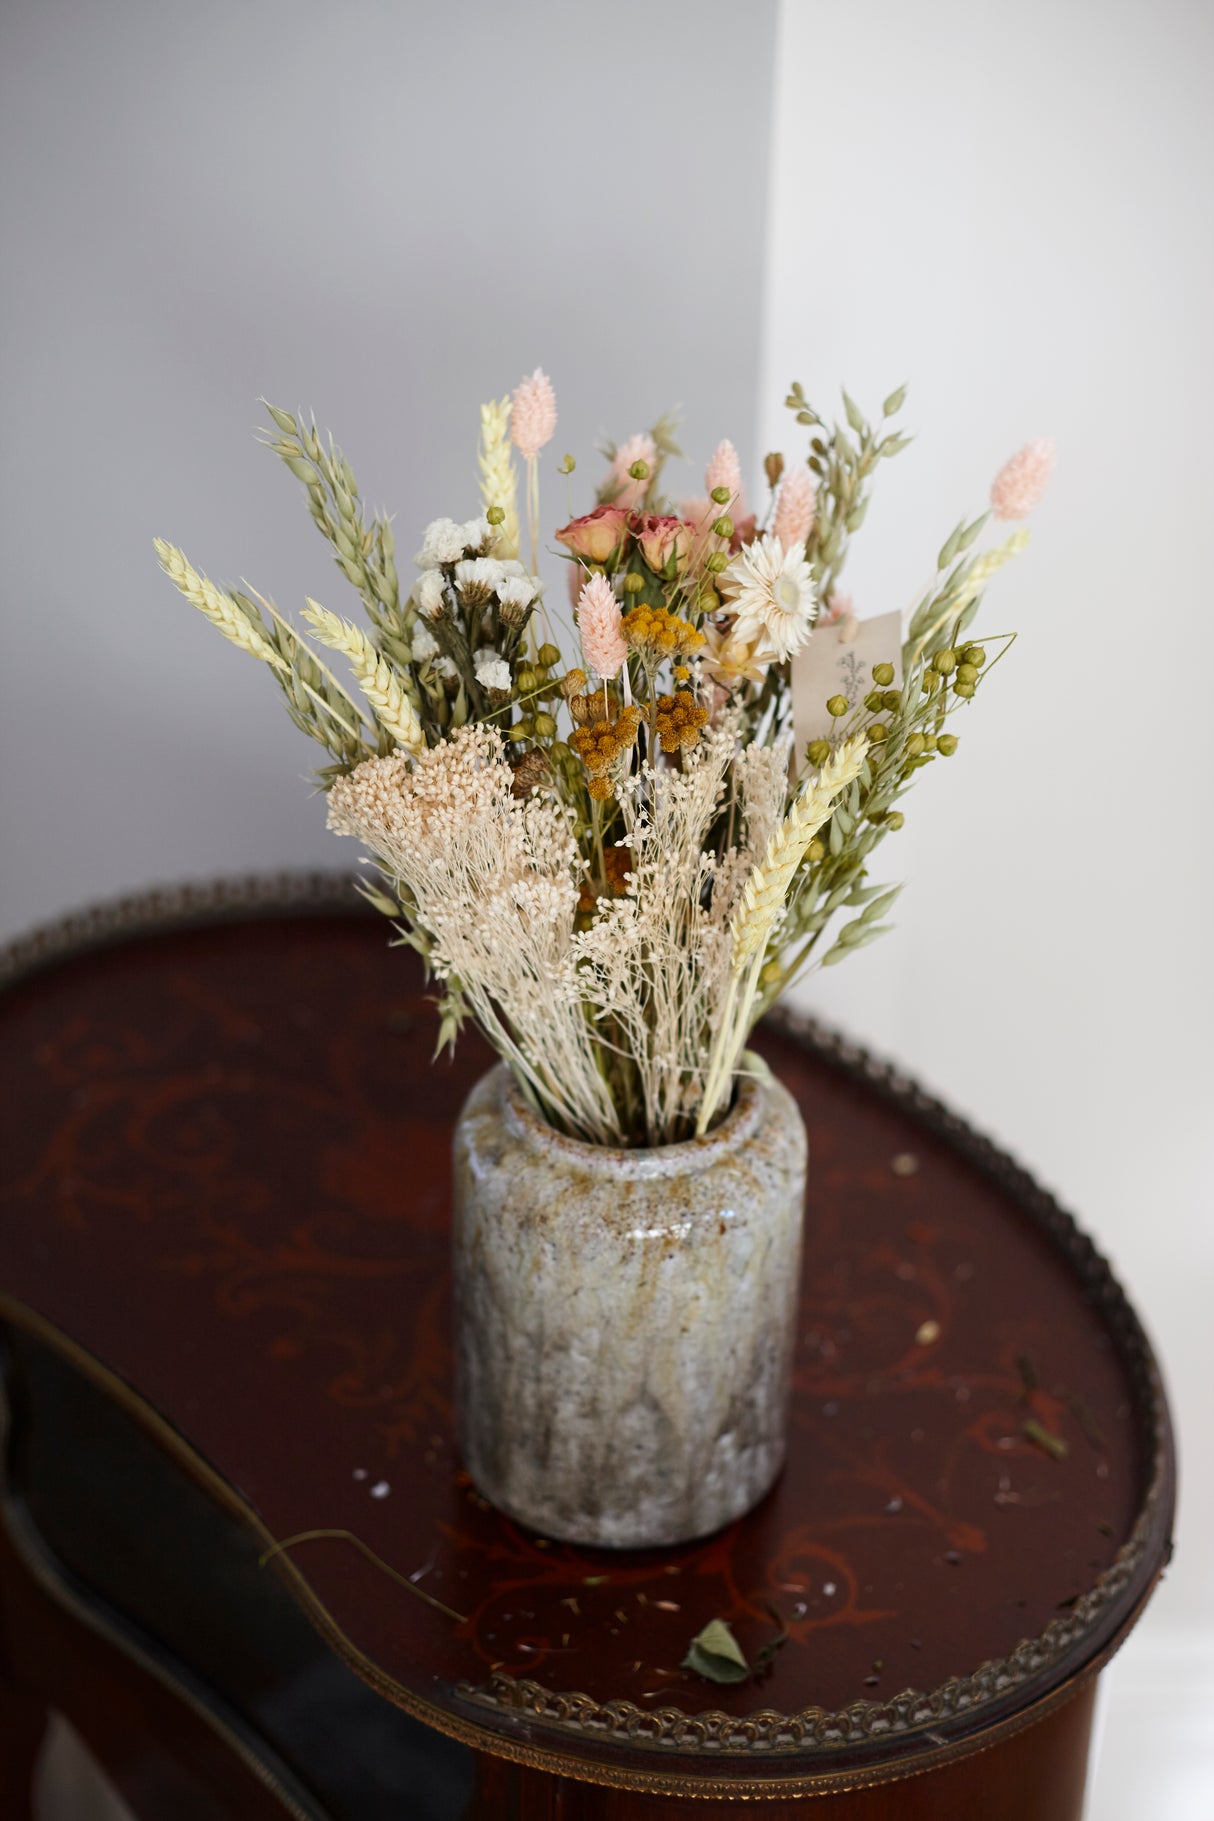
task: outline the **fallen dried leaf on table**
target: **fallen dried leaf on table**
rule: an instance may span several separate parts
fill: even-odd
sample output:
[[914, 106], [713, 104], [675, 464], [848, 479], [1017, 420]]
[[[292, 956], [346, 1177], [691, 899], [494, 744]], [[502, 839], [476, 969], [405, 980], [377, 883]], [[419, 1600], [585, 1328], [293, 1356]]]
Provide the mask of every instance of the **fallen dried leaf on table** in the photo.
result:
[[748, 1678], [750, 1667], [728, 1624], [721, 1619], [713, 1619], [692, 1641], [682, 1664], [705, 1679], [722, 1684], [736, 1684]]

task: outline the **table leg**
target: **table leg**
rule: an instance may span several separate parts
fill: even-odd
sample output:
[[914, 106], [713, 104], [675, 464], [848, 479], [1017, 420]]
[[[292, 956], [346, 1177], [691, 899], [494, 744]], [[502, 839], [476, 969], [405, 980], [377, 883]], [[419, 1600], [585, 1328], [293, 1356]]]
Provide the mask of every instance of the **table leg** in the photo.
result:
[[0, 1813], [9, 1821], [29, 1821], [33, 1814], [32, 1803], [33, 1782], [49, 1717], [48, 1710], [41, 1702], [6, 1680], [0, 1680]]

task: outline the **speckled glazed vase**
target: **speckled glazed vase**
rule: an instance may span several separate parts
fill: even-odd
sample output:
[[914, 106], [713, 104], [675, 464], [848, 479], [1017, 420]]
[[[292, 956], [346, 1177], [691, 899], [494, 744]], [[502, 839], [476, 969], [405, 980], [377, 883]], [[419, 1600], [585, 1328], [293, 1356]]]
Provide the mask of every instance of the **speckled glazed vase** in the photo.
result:
[[483, 1494], [505, 1513], [549, 1537], [608, 1547], [666, 1546], [706, 1535], [746, 1512], [765, 1495], [782, 1466], [797, 1299], [807, 1147], [804, 1126], [793, 1098], [756, 1058], [750, 1057], [735, 1103], [723, 1122], [705, 1138], [648, 1150], [613, 1150], [565, 1138], [543, 1123], [526, 1104], [505, 1064], [498, 1064], [472, 1091], [456, 1128], [454, 1246], [457, 1405], [464, 1463]]

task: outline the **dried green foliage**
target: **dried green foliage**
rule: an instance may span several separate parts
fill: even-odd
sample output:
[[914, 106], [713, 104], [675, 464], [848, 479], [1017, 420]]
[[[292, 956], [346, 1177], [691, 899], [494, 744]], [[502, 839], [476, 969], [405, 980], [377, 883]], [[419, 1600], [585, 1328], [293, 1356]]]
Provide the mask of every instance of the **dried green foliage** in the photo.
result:
[[806, 550], [823, 600], [828, 600], [845, 566], [851, 536], [862, 527], [867, 513], [873, 478], [880, 462], [894, 456], [910, 445], [911, 437], [885, 427], [902, 408], [907, 388], [903, 387], [886, 397], [881, 430], [873, 429], [848, 394], [843, 392], [846, 425], [829, 425], [809, 403], [799, 383], [793, 383], [785, 402], [799, 423], [812, 431], [808, 465], [818, 484], [818, 507]]
[[262, 440], [274, 451], [304, 488], [313, 521], [333, 547], [336, 564], [361, 595], [366, 611], [380, 633], [408, 647], [409, 617], [401, 605], [393, 534], [387, 516], [374, 514], [368, 523], [352, 469], [331, 436], [322, 441], [314, 420], [305, 425], [288, 412], [263, 400], [277, 433], [263, 431]]

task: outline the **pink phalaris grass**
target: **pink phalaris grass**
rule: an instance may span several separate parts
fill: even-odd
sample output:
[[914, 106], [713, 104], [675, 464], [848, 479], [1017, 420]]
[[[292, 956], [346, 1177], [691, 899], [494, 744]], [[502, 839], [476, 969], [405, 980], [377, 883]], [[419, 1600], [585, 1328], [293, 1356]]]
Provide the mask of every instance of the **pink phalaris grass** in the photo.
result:
[[816, 500], [816, 489], [808, 467], [797, 467], [789, 471], [781, 481], [773, 521], [774, 533], [785, 552], [805, 544], [814, 523]]
[[705, 497], [695, 496], [681, 501], [679, 505], [679, 516], [693, 527], [698, 538], [708, 533], [712, 523], [720, 514], [723, 509]]
[[513, 444], [525, 459], [532, 460], [553, 435], [557, 421], [555, 396], [551, 382], [539, 367], [532, 374], [524, 378], [514, 390], [510, 420], [510, 433]]
[[649, 480], [633, 478], [628, 471], [636, 462], [643, 461], [648, 467], [652, 476], [657, 460], [657, 449], [653, 437], [646, 433], [638, 433], [627, 439], [617, 450], [612, 460], [608, 478], [608, 487], [611, 503], [629, 509], [640, 507]]
[[578, 599], [578, 628], [587, 665], [603, 680], [617, 676], [627, 656], [627, 646], [621, 627], [621, 608], [605, 576], [596, 574], [583, 586]]
[[705, 491], [710, 495], [718, 488], [727, 488], [734, 501], [742, 498], [742, 479], [739, 458], [731, 441], [723, 439], [718, 445], [705, 471]]
[[854, 603], [851, 596], [843, 594], [837, 589], [833, 589], [827, 598], [824, 609], [818, 623], [824, 627], [855, 619]]
[[991, 487], [991, 504], [996, 520], [1016, 520], [1026, 518], [1043, 497], [1055, 464], [1056, 448], [1053, 438], [1039, 438], [1027, 444], [1005, 463], [997, 475]]

